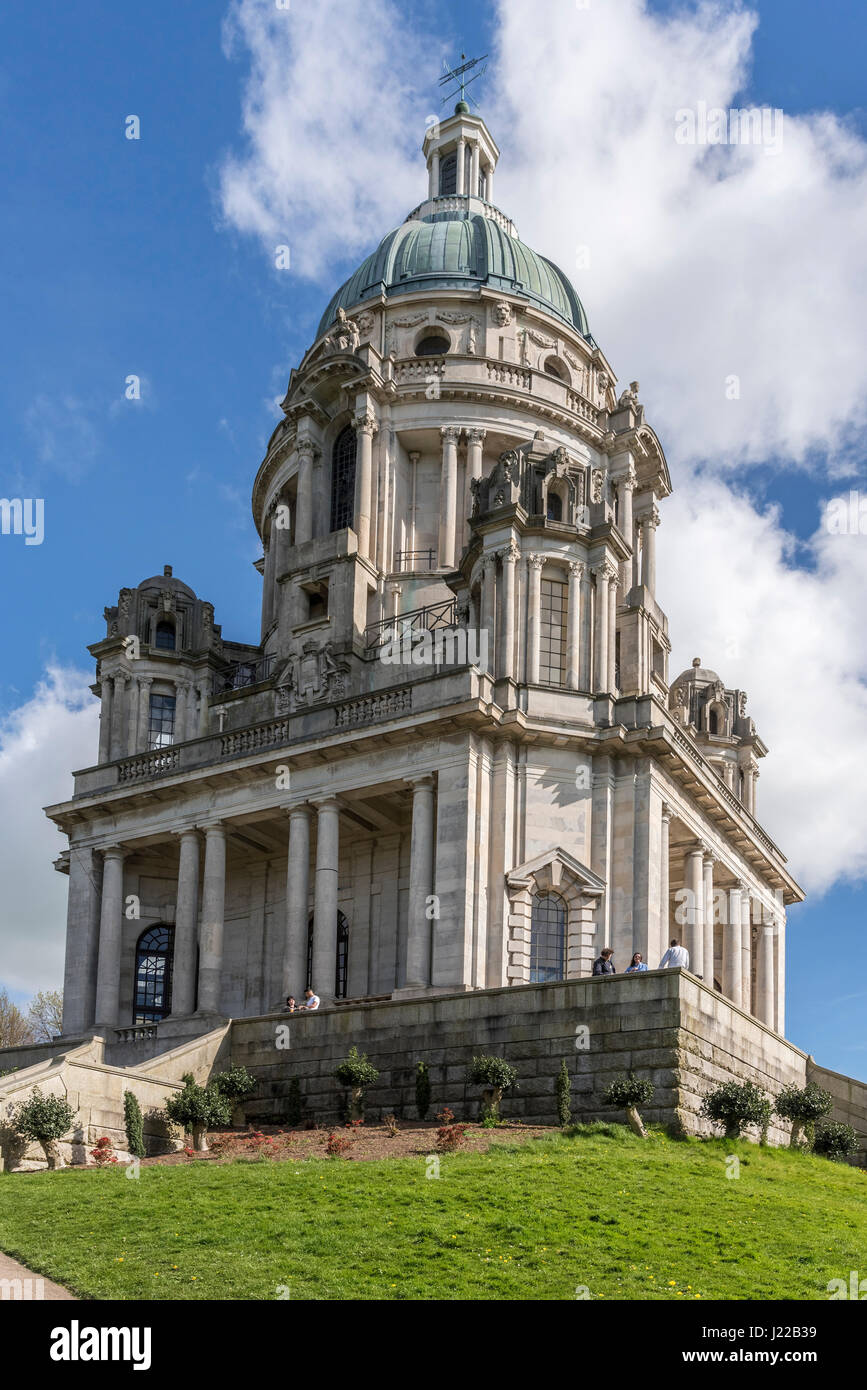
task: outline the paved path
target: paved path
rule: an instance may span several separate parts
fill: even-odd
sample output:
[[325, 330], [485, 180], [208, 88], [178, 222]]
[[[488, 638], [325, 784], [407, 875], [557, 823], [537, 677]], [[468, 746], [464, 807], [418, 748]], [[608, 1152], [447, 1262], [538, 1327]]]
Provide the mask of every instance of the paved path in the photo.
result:
[[10, 1257], [0, 1252], [0, 1300], [29, 1300], [76, 1301], [75, 1296], [66, 1289], [41, 1276], [35, 1274]]

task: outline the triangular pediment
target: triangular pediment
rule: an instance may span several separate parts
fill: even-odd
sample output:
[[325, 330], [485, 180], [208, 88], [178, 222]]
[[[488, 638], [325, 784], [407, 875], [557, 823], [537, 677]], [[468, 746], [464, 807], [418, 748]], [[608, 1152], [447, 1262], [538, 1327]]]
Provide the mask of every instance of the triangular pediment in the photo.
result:
[[544, 882], [556, 890], [559, 886], [568, 884], [590, 895], [604, 894], [606, 885], [602, 879], [561, 847], [555, 847], [516, 867], [506, 875], [509, 888], [518, 889], [526, 885], [528, 881]]

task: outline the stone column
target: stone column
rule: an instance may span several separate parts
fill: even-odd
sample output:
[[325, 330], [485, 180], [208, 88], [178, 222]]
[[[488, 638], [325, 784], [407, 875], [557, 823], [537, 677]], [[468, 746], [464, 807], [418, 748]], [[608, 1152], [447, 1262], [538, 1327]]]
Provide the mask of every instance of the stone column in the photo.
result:
[[297, 443], [296, 450], [298, 457], [295, 528], [295, 544], [300, 545], [312, 539], [313, 529], [313, 461], [316, 448], [312, 440], [303, 438]]
[[660, 936], [663, 953], [668, 949], [670, 938], [670, 830], [672, 815], [670, 807], [663, 802], [661, 818], [660, 851]]
[[775, 919], [775, 940], [776, 944], [775, 957], [775, 1029], [781, 1036], [785, 1036], [785, 946], [786, 920], [784, 915]]
[[210, 687], [208, 681], [206, 680], [199, 683], [198, 689], [200, 702], [199, 707], [198, 730], [198, 737], [206, 736], [209, 732], [209, 713]]
[[487, 554], [482, 562], [481, 629], [487, 632], [487, 642], [486, 647], [488, 655], [487, 667], [488, 673], [493, 673], [494, 667], [496, 608], [496, 558], [494, 554]]
[[150, 693], [153, 677], [140, 677], [138, 680], [137, 751], [148, 751], [149, 736]]
[[70, 846], [65, 969], [64, 976], [62, 1032], [65, 1036], [74, 1037], [90, 1029], [94, 1022], [95, 998], [98, 961], [100, 918], [100, 902], [99, 877], [101, 865], [92, 848], [80, 846], [72, 841]]
[[541, 572], [544, 562], [544, 556], [532, 553], [527, 558], [528, 591], [527, 604], [527, 663], [526, 680], [529, 685], [539, 683], [540, 659], [541, 596]]
[[609, 625], [608, 648], [608, 677], [606, 690], [612, 694], [616, 693], [618, 688], [617, 675], [616, 618], [618, 595], [617, 579], [618, 575], [616, 567], [611, 565], [609, 573]]
[[466, 185], [465, 168], [466, 160], [465, 156], [466, 142], [465, 137], [461, 136], [458, 140], [457, 144], [456, 175], [456, 194], [459, 196], [466, 194]]
[[742, 1007], [743, 990], [741, 934], [741, 898], [740, 887], [736, 885], [729, 888], [727, 920], [724, 925], [723, 950], [723, 992], [738, 1008]]
[[703, 861], [703, 912], [704, 946], [703, 953], [705, 982], [712, 988], [714, 987], [715, 953], [714, 934], [714, 855], [705, 847]]
[[608, 584], [609, 570], [607, 564], [603, 564], [593, 569], [596, 582], [594, 616], [595, 642], [593, 693], [603, 693], [606, 689], [609, 669], [608, 660], [609, 617]]
[[120, 962], [124, 903], [123, 892], [123, 866], [127, 851], [116, 844], [103, 849], [103, 880], [100, 919], [95, 1014], [97, 1029], [105, 1030], [117, 1027], [119, 1023]]
[[198, 1013], [220, 1013], [225, 899], [226, 857], [226, 829], [222, 823], [205, 825], [205, 851], [200, 942]]
[[515, 574], [520, 552], [516, 543], [512, 541], [500, 554], [502, 565], [498, 601], [500, 621], [497, 648], [497, 678], [501, 679], [514, 677], [515, 620]]
[[432, 775], [406, 779], [413, 786], [413, 799], [408, 908], [406, 974], [405, 985], [411, 988], [427, 988], [431, 980], [431, 945], [432, 923], [428, 915], [429, 899], [433, 893], [434, 849], [434, 783]]
[[493, 184], [494, 170], [492, 165], [488, 165], [486, 171], [486, 200], [489, 204], [493, 202]]
[[592, 691], [592, 602], [591, 575], [589, 566], [584, 563], [580, 577], [581, 615], [579, 688], [585, 691]]
[[297, 805], [289, 810], [289, 842], [287, 859], [285, 940], [283, 957], [282, 990], [284, 1000], [291, 992], [299, 1002], [308, 983], [307, 966], [309, 907], [310, 831], [311, 811], [307, 805]]
[[566, 660], [568, 688], [575, 690], [581, 689], [581, 597], [582, 583], [587, 566], [581, 562], [570, 562], [569, 571], [567, 606], [567, 649]]
[[172, 1015], [192, 1015], [196, 1006], [196, 953], [198, 942], [199, 877], [200, 865], [200, 834], [195, 828], [187, 828], [179, 832], [179, 862], [175, 922], [172, 994]]
[[456, 561], [455, 551], [456, 545], [455, 523], [457, 496], [457, 450], [460, 433], [460, 426], [443, 426], [441, 430], [442, 443], [441, 502], [439, 534], [439, 563], [442, 568], [454, 569]]
[[685, 862], [685, 887], [688, 893], [685, 942], [690, 958], [689, 968], [694, 975], [704, 977], [704, 919], [703, 847], [699, 844], [686, 851]]
[[105, 677], [101, 679], [101, 707], [100, 716], [98, 761], [100, 765], [110, 761], [112, 710], [112, 696], [113, 684], [111, 678]]
[[471, 145], [471, 163], [469, 196], [476, 198], [479, 194], [480, 151], [478, 141], [473, 141]]
[[756, 982], [756, 1016], [770, 1028], [774, 1028], [774, 927], [763, 922], [759, 925]]
[[112, 676], [113, 686], [111, 721], [111, 759], [116, 760], [126, 755], [125, 723], [126, 703], [124, 693], [124, 688], [127, 682], [127, 676], [121, 673], [117, 673]]
[[173, 742], [178, 743], [183, 741], [185, 736], [187, 708], [187, 699], [190, 687], [188, 683], [180, 681], [175, 683], [175, 697], [176, 703]]
[[438, 149], [432, 152], [430, 168], [429, 199], [433, 199], [439, 196], [440, 158]]
[[339, 803], [335, 797], [314, 801], [317, 811], [317, 833], [313, 943], [313, 975], [310, 984], [323, 1003], [331, 1003], [335, 995], [338, 896], [339, 822]]
[[656, 574], [655, 532], [660, 520], [658, 509], [654, 507], [651, 511], [642, 516], [642, 584], [651, 594], [655, 594]]
[[263, 596], [261, 633], [263, 637], [270, 626], [273, 619], [275, 604], [274, 600], [275, 596], [274, 590], [276, 563], [276, 539], [274, 527], [275, 504], [272, 502], [267, 511], [267, 544], [265, 548], [265, 560], [263, 572]]
[[620, 562], [619, 573], [620, 585], [624, 600], [633, 584], [635, 542], [633, 516], [633, 495], [637, 477], [634, 467], [631, 464], [626, 473], [617, 478], [621, 506], [618, 521], [618, 527], [627, 543], [633, 549], [633, 555]]
[[371, 543], [372, 488], [373, 470], [373, 437], [378, 429], [378, 423], [372, 411], [357, 414], [354, 421], [357, 437], [357, 472], [356, 477], [355, 528], [358, 539], [359, 554], [365, 558], [372, 558]]
[[468, 541], [469, 525], [467, 519], [472, 511], [472, 497], [470, 485], [473, 479], [481, 479], [483, 472], [483, 445], [486, 435], [486, 430], [479, 428], [470, 428], [466, 431], [467, 447], [467, 476], [464, 515], [460, 520], [461, 524], [460, 530]]
[[752, 936], [751, 913], [751, 893], [749, 885], [742, 880], [739, 885], [741, 902], [741, 959], [743, 999], [742, 1006], [746, 1013], [752, 1013]]

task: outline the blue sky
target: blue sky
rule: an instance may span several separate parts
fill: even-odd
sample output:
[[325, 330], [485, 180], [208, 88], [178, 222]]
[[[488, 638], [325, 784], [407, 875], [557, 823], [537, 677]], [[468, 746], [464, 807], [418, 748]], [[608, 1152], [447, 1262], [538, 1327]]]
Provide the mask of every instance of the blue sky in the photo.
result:
[[[0, 281], [5, 325], [0, 397], [5, 425], [0, 453], [0, 495], [45, 498], [45, 542], [26, 548], [20, 537], [1, 537], [0, 715], [11, 716], [31, 699], [48, 664], [87, 669], [86, 645], [103, 635], [102, 607], [166, 563], [211, 602], [227, 637], [256, 640], [260, 583], [252, 564], [258, 550], [249, 505], [251, 482], [277, 415], [274, 401], [311, 338], [331, 291], [359, 257], [331, 255], [318, 283], [275, 270], [261, 239], [238, 230], [221, 207], [221, 171], [227, 154], [245, 155], [240, 113], [250, 65], [243, 50], [228, 59], [222, 45], [223, 5], [156, 1], [145, 7], [47, 2], [6, 7], [0, 16], [0, 177], [2, 185]], [[865, 1074], [864, 1042], [864, 894], [861, 870], [843, 867], [830, 888], [791, 916], [788, 1033], [792, 1040], [838, 1070]], [[863, 61], [867, 11], [857, 3], [761, 0], [743, 102], [781, 106], [794, 116], [824, 109], [845, 118], [855, 135], [865, 132]], [[808, 544], [829, 486], [821, 443], [808, 462], [793, 471], [782, 447], [729, 476], [757, 505], [776, 503], [784, 530]], [[495, 52], [502, 36], [493, 6], [444, 3], [401, 7], [417, 31], [437, 36], [417, 77], [422, 105], [435, 111], [441, 51]], [[604, 344], [606, 304], [590, 273], [579, 289], [593, 309], [591, 327]], [[21, 996], [46, 981], [4, 972], [0, 924], [0, 972]], [[142, 379], [142, 400], [124, 399], [125, 380], [133, 373]], [[123, 123], [131, 113], [141, 118], [141, 140], [126, 140]], [[774, 779], [773, 750], [763, 770], [762, 789]], [[805, 548], [796, 563], [810, 570], [817, 558]], [[506, 166], [509, 132], [496, 129]], [[371, 112], [390, 95], [377, 86]], [[545, 78], [526, 70], [527, 87]]]

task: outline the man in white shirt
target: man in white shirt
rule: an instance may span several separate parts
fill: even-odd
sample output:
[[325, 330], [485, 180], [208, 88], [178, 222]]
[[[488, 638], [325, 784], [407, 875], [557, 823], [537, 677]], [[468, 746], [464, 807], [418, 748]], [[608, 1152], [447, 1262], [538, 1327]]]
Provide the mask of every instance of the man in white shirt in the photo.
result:
[[672, 939], [670, 947], [665, 953], [658, 968], [689, 968], [689, 954], [685, 947], [681, 946], [676, 939]]
[[318, 1009], [320, 1005], [320, 998], [314, 994], [312, 988], [307, 987], [305, 991], [305, 1002], [300, 1006], [301, 1010], [310, 1011], [314, 1011]]

